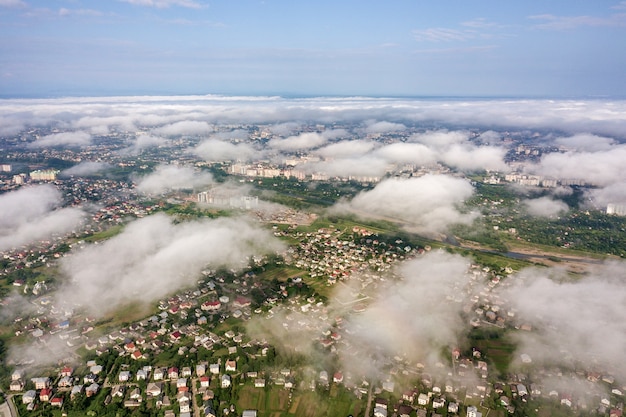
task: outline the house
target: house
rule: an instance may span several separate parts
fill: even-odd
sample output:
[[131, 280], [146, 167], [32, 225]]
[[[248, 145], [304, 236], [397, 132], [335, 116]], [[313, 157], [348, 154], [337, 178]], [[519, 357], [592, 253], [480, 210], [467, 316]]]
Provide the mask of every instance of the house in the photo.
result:
[[36, 391], [34, 390], [29, 390], [24, 393], [22, 397], [22, 403], [25, 404], [29, 404], [34, 402], [37, 396]]
[[148, 376], [148, 371], [144, 369], [141, 369], [137, 371], [136, 378], [137, 381], [143, 380], [147, 380]]
[[11, 375], [11, 380], [14, 381], [19, 380], [23, 380], [25, 376], [25, 371], [22, 369], [17, 369], [13, 371]]
[[127, 399], [129, 400], [124, 401], [124, 407], [129, 408], [135, 408], [140, 406], [141, 404], [141, 402], [136, 400], [131, 399]]
[[83, 385], [74, 385], [71, 390], [70, 397], [72, 399], [74, 399], [78, 394], [82, 394], [84, 387]]
[[376, 397], [378, 398], [375, 398], [375, 403], [374, 401], [375, 407], [385, 408], [383, 409], [387, 410], [388, 408], [388, 400], [385, 399], [380, 397]]
[[411, 413], [412, 413], [413, 409], [412, 407], [405, 404], [402, 404], [398, 406], [398, 410], [397, 413], [399, 417], [410, 417]]
[[196, 367], [196, 375], [199, 377], [205, 376], [207, 368], [205, 364], [197, 364]]
[[210, 379], [208, 376], [204, 375], [199, 378], [200, 382], [200, 386], [203, 387], [208, 388], [210, 384]]
[[16, 379], [18, 380], [12, 380], [10, 383], [9, 387], [10, 391], [19, 391], [23, 390], [24, 386], [24, 382], [20, 379]]
[[384, 390], [390, 392], [394, 392], [395, 388], [395, 383], [392, 381], [384, 381], [382, 384], [383, 391]]
[[132, 390], [129, 396], [130, 399], [140, 402], [142, 401], [142, 395], [141, 391], [139, 387], [136, 387], [136, 388]]
[[233, 303], [233, 307], [236, 309], [247, 307], [249, 307], [251, 304], [251, 300], [240, 296], [241, 297], [237, 297]]
[[257, 388], [264, 388], [265, 386], [265, 379], [259, 378], [260, 379], [255, 379], [254, 386]]
[[440, 408], [445, 407], [445, 405], [446, 401], [444, 397], [438, 397], [434, 399], [433, 400], [433, 408]]
[[190, 367], [183, 367], [181, 373], [182, 377], [191, 377], [192, 375], [192, 371]]
[[50, 400], [50, 404], [53, 406], [59, 407], [59, 408], [63, 406], [63, 397], [55, 397]]
[[343, 374], [340, 372], [336, 372], [333, 376], [333, 382], [338, 383], [342, 383], [344, 378], [343, 379]]
[[407, 391], [403, 392], [402, 397], [403, 400], [409, 402], [409, 403], [413, 403], [415, 400], [417, 393], [415, 390], [409, 390], [411, 391]]
[[174, 367], [170, 367], [167, 372], [168, 378], [174, 380], [178, 379], [179, 372], [178, 368]]
[[216, 413], [210, 405], [208, 405], [204, 407], [204, 417], [215, 417], [217, 416]]
[[68, 366], [64, 366], [66, 367], [63, 367], [60, 373], [60, 376], [63, 377], [67, 376], [68, 377], [72, 376], [73, 372], [73, 368]]
[[374, 410], [374, 417], [387, 417], [388, 413], [387, 409], [379, 407], [375, 407]]
[[144, 357], [140, 350], [136, 350], [131, 353], [131, 358], [135, 360], [139, 360], [144, 358]]
[[448, 405], [448, 413], [458, 413], [459, 409], [459, 407], [458, 403], [454, 402], [450, 402]]
[[30, 380], [34, 383], [36, 391], [37, 390], [44, 389], [50, 387], [50, 378], [46, 377], [38, 377], [37, 378], [33, 378]]
[[295, 384], [295, 381], [293, 377], [290, 377], [285, 379], [284, 387], [287, 389], [291, 389], [294, 388]]
[[180, 414], [182, 417], [184, 413], [189, 413], [191, 410], [191, 406], [189, 401], [180, 401], [179, 404]]
[[155, 381], [163, 380], [165, 372], [164, 372], [163, 368], [156, 368], [153, 376]]
[[220, 373], [220, 366], [217, 362], [216, 364], [210, 364], [209, 366], [209, 370], [211, 374], [215, 374], [216, 375]]
[[73, 378], [70, 376], [64, 376], [62, 377], [61, 377], [57, 385], [60, 388], [66, 388], [71, 387], [73, 382]]
[[161, 384], [152, 382], [148, 384], [146, 390], [146, 395], [150, 397], [158, 397], [162, 392]]
[[178, 378], [176, 382], [176, 386], [179, 392], [180, 390], [181, 392], [181, 388], [188, 388], [187, 385], [187, 379], [185, 378]]
[[235, 372], [236, 370], [236, 361], [234, 360], [227, 360], [225, 366], [225, 371], [228, 372]]
[[178, 392], [177, 396], [177, 400], [179, 403], [184, 402], [190, 402], [191, 400], [191, 395], [190, 393], [185, 391], [186, 392]]
[[89, 372], [94, 373], [92, 374], [97, 375], [101, 373], [103, 369], [104, 368], [100, 365], [93, 365], [89, 368]]
[[255, 410], [244, 410], [242, 416], [243, 417], [257, 417], [257, 411]]
[[324, 370], [319, 372], [319, 379], [322, 384], [327, 385], [328, 385], [329, 381], [329, 379], [328, 372]]
[[467, 412], [466, 416], [469, 417], [482, 417], [482, 413], [480, 412], [478, 412], [477, 408], [474, 406], [468, 406], [467, 408]]
[[428, 405], [430, 401], [429, 397], [425, 393], [421, 393], [418, 397], [418, 405], [425, 406], [427, 406]]
[[124, 385], [115, 385], [112, 387], [111, 394], [111, 395], [113, 398], [118, 397], [122, 398], [124, 397], [125, 387]]
[[51, 389], [49, 388], [45, 388], [41, 390], [39, 394], [39, 398], [41, 402], [48, 402], [52, 397], [53, 393]]
[[83, 377], [83, 381], [85, 384], [97, 382], [98, 380], [98, 376], [92, 373], [89, 373]]
[[130, 381], [131, 376], [131, 372], [129, 371], [122, 371], [119, 373], [118, 380], [120, 382], [126, 382]]
[[231, 379], [229, 375], [225, 374], [221, 376], [221, 386], [222, 388], [226, 388], [230, 387], [231, 383]]
[[216, 300], [217, 301], [208, 301], [204, 303], [201, 305], [201, 309], [205, 311], [215, 311], [220, 309], [221, 305], [220, 301]]
[[94, 382], [86, 388], [85, 389], [85, 393], [87, 397], [90, 397], [95, 395], [98, 393], [99, 389], [100, 388], [98, 384]]

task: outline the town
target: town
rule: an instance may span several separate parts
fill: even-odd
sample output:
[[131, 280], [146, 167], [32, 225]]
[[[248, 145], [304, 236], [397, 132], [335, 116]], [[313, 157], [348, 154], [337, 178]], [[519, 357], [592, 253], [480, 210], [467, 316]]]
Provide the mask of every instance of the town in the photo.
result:
[[[520, 313], [513, 296], [524, 269], [538, 264], [492, 252], [488, 245], [477, 249], [453, 242], [449, 232], [413, 233], [405, 223], [385, 213], [361, 219], [358, 212], [323, 211], [342, 200], [372, 190], [386, 178], [407, 179], [446, 175], [459, 179], [471, 177], [445, 161], [425, 159], [423, 164], [409, 163], [398, 158], [375, 169], [340, 173], [332, 163], [335, 158], [294, 144], [273, 147], [289, 150], [245, 160], [201, 158], [198, 135], [179, 135], [171, 140], [156, 140], [144, 149], [129, 149], [128, 143], [151, 133], [149, 129], [139, 132], [112, 131], [81, 147], [54, 147], [34, 151], [29, 145], [42, 138], [64, 133], [58, 129], [34, 128], [4, 140], [0, 180], [4, 196], [34, 187], [51, 187], [59, 192], [58, 210], [78, 208], [83, 212], [72, 226], [2, 251], [2, 324], [4, 351], [1, 385], [5, 396], [5, 416], [57, 415], [252, 416], [376, 416], [598, 415], [614, 417], [622, 416], [626, 381], [603, 360], [583, 362], [577, 356], [556, 364], [538, 362], [533, 353], [517, 350], [518, 340], [544, 332]], [[168, 277], [182, 282], [159, 300], [143, 299], [140, 293], [124, 294], [120, 306], [99, 316], [88, 309], [90, 300], [57, 297], [69, 284], [63, 274], [64, 262], [94, 247], [103, 247], [126, 232], [131, 224], [163, 214], [181, 224], [244, 216], [280, 243], [278, 252], [248, 254], [234, 266], [204, 266], [195, 277]], [[502, 133], [510, 173], [486, 170], [469, 178], [487, 190], [499, 190], [505, 184], [539, 188], [541, 193], [560, 187], [585, 187], [591, 184], [581, 178], [559, 178], [522, 172], [544, 154], [563, 152], [559, 147], [538, 145], [526, 132]], [[219, 126], [230, 147], [271, 147], [272, 141], [285, 140], [272, 125]], [[483, 211], [496, 213], [491, 232], [507, 243], [527, 240], [512, 214], [501, 215], [506, 202], [498, 196], [478, 202]], [[425, 129], [415, 127], [382, 133], [372, 128], [357, 139], [385, 155]], [[314, 139], [334, 130], [330, 138], [343, 138], [353, 126], [315, 124], [302, 126], [292, 137]], [[211, 178], [203, 183], [169, 181], [181, 171], [166, 171], [163, 187], [149, 188], [143, 178], [170, 168], [191, 170], [196, 177]], [[617, 202], [596, 208], [602, 217], [621, 225], [624, 208]], [[417, 271], [445, 270], [431, 289]], [[485, 132], [470, 131], [467, 141], [482, 149]], [[569, 260], [567, 253], [551, 252], [544, 266]], [[89, 160], [94, 171], [72, 173], [72, 168]], [[564, 234], [561, 247], [582, 245]]]

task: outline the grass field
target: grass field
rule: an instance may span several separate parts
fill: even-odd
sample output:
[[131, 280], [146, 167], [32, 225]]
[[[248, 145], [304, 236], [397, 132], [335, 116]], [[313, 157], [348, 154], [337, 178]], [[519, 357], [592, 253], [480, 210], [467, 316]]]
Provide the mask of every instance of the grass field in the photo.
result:
[[87, 242], [93, 243], [94, 242], [103, 240], [108, 239], [118, 234], [123, 230], [124, 226], [122, 225], [115, 225], [103, 231], [94, 234], [84, 239]]
[[472, 337], [470, 336], [472, 344], [475, 347], [483, 353], [487, 359], [493, 363], [500, 374], [506, 374], [513, 355], [516, 349], [516, 345], [510, 341], [506, 334], [502, 334], [494, 337]]
[[267, 389], [254, 387], [247, 385], [240, 388], [238, 396], [238, 409], [254, 409], [258, 411], [259, 417], [323, 417], [346, 416], [351, 414], [356, 415], [363, 409], [364, 404], [347, 391], [334, 388], [330, 395], [321, 395], [314, 391], [294, 391], [290, 400], [290, 391], [278, 386], [274, 386]]

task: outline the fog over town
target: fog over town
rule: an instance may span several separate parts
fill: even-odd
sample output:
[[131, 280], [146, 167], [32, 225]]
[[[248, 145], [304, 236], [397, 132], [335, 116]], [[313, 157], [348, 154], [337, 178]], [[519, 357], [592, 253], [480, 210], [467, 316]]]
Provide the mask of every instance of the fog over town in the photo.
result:
[[[626, 102], [618, 100], [445, 100], [441, 99], [228, 97], [206, 96], [10, 99], [0, 101], [0, 189], [0, 249], [3, 255], [2, 321], [7, 331], [7, 371], [25, 368], [29, 379], [65, 363], [78, 368], [86, 356], [97, 361], [115, 351], [129, 370], [135, 351], [151, 370], [166, 366], [163, 352], [177, 351], [185, 366], [235, 360], [275, 384], [280, 367], [290, 368], [295, 391], [340, 386], [373, 409], [379, 395], [406, 407], [406, 416], [435, 411], [441, 398], [450, 416], [475, 405], [505, 415], [542, 407], [603, 415], [622, 409], [626, 377], [626, 300], [623, 217], [626, 213]], [[224, 396], [209, 404], [212, 408], [241, 407]], [[270, 346], [276, 353], [275, 364], [251, 365], [265, 357]], [[403, 397], [413, 391], [426, 394], [427, 404]], [[244, 371], [228, 374], [249, 389]], [[108, 389], [117, 374], [100, 381]]]

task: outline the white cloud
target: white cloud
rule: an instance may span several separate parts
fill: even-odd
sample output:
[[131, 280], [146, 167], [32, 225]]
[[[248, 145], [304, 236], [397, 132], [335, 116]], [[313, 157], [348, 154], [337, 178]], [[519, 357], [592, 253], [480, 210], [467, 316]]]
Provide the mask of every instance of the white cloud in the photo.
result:
[[382, 121], [378, 122], [371, 122], [366, 126], [365, 131], [371, 134], [379, 133], [381, 134], [393, 132], [404, 131], [407, 127], [403, 124], [399, 123], [395, 123], [387, 121]]
[[400, 142], [381, 147], [374, 152], [374, 154], [383, 158], [390, 163], [395, 163], [414, 164], [418, 166], [425, 165], [429, 165], [437, 162], [437, 155], [433, 150], [423, 144], [409, 143], [404, 143]]
[[507, 171], [508, 167], [504, 161], [506, 149], [492, 146], [483, 146], [477, 147], [469, 144], [455, 145], [441, 152], [439, 157], [440, 161], [449, 166], [454, 167], [462, 171], [490, 170], [501, 171]]
[[154, 129], [154, 133], [161, 135], [168, 136], [193, 135], [195, 136], [200, 135], [207, 135], [214, 131], [214, 127], [205, 121], [185, 120], [187, 121], [181, 121], [170, 124]]
[[210, 173], [197, 171], [190, 167], [182, 167], [174, 165], [160, 165], [152, 173], [137, 179], [137, 190], [144, 193], [153, 194], [158, 194], [173, 190], [190, 189], [195, 189], [199, 187], [205, 187], [214, 183], [213, 177]]
[[359, 156], [329, 159], [319, 162], [302, 164], [298, 167], [303, 170], [309, 172], [321, 172], [327, 174], [331, 177], [382, 177], [386, 172], [388, 164], [382, 159], [373, 157], [368, 154], [363, 156]]
[[351, 211], [356, 214], [368, 217], [388, 219], [401, 222], [407, 227], [423, 233], [437, 233], [444, 232], [450, 224], [461, 223], [468, 224], [476, 217], [475, 213], [461, 213], [457, 207], [473, 194], [473, 188], [469, 182], [463, 179], [442, 175], [427, 175], [419, 178], [401, 179], [394, 178], [383, 180], [373, 190], [361, 192], [350, 201], [338, 204], [335, 209]]
[[80, 131], [76, 131], [72, 132], [65, 132], [52, 134], [44, 136], [29, 144], [29, 146], [34, 148], [53, 147], [61, 146], [74, 147], [78, 147], [88, 145], [91, 143], [92, 138], [90, 134]]
[[302, 133], [296, 136], [291, 136], [284, 139], [278, 138], [271, 139], [268, 143], [269, 147], [276, 150], [288, 152], [293, 151], [297, 151], [310, 149], [318, 147], [327, 143], [328, 139], [322, 134], [314, 132], [305, 132], [307, 133]]
[[148, 149], [167, 145], [170, 143], [167, 139], [157, 136], [150, 135], [144, 134], [138, 134], [135, 140], [131, 141], [128, 147], [120, 150], [119, 153], [125, 155], [137, 155], [141, 154], [144, 150]]
[[331, 144], [315, 150], [313, 153], [326, 158], [337, 158], [358, 157], [366, 154], [376, 146], [375, 142], [364, 140], [344, 140], [339, 142]]
[[626, 205], [626, 181], [620, 181], [602, 188], [592, 189], [586, 190], [586, 196], [591, 199], [592, 204], [601, 209], [605, 209], [608, 204]]
[[2, 215], [0, 219], [0, 251], [33, 243], [39, 240], [49, 239], [53, 236], [70, 232], [79, 226], [84, 216], [84, 212], [76, 208], [62, 208], [63, 199], [61, 193], [54, 187], [50, 185], [38, 185], [40, 186], [26, 187], [0, 195], [0, 211]]
[[579, 151], [587, 151], [592, 152], [601, 151], [605, 151], [610, 149], [618, 143], [613, 139], [585, 133], [581, 133], [568, 137], [560, 137], [554, 140], [555, 144], [568, 149], [573, 149]]
[[519, 342], [518, 353], [528, 353], [535, 363], [556, 366], [563, 365], [578, 368], [579, 363], [591, 365], [596, 364], [596, 369], [609, 372], [622, 380], [626, 380], [626, 363], [622, 360], [626, 345], [626, 288], [623, 284], [623, 272], [626, 265], [623, 261], [612, 261], [592, 268], [587, 276], [573, 279], [564, 272], [556, 269], [525, 269], [513, 280], [516, 284], [506, 291], [505, 295], [518, 311], [518, 320], [533, 325], [533, 331], [515, 333]]
[[210, 139], [200, 143], [197, 147], [192, 150], [191, 152], [208, 161], [246, 161], [250, 160], [254, 157], [258, 157], [263, 154], [250, 145], [245, 143], [235, 144], [228, 142], [215, 139]]
[[552, 178], [569, 179], [582, 179], [592, 184], [599, 186], [604, 186], [626, 180], [626, 172], [623, 164], [626, 159], [626, 145], [617, 145], [615, 146], [594, 152], [588, 151], [570, 151], [562, 153], [550, 153], [543, 156], [537, 165], [530, 167], [529, 171]]
[[250, 256], [268, 253], [282, 249], [282, 244], [267, 231], [240, 218], [226, 218], [177, 223], [164, 214], [157, 214], [129, 223], [121, 234], [97, 245], [91, 245], [63, 259], [61, 269], [69, 279], [56, 296], [64, 303], [73, 302], [82, 305], [95, 315], [102, 315], [130, 302], [143, 305], [171, 293], [180, 288], [195, 282], [204, 268], [216, 268], [220, 267], [239, 268], [246, 265]]
[[84, 176], [94, 174], [110, 168], [111, 167], [109, 164], [102, 162], [85, 161], [78, 164], [72, 167], [61, 172], [61, 176]]
[[541, 198], [523, 200], [522, 203], [528, 213], [533, 216], [546, 217], [554, 217], [569, 210], [568, 206], [564, 201], [552, 199], [551, 197], [546, 196]]

